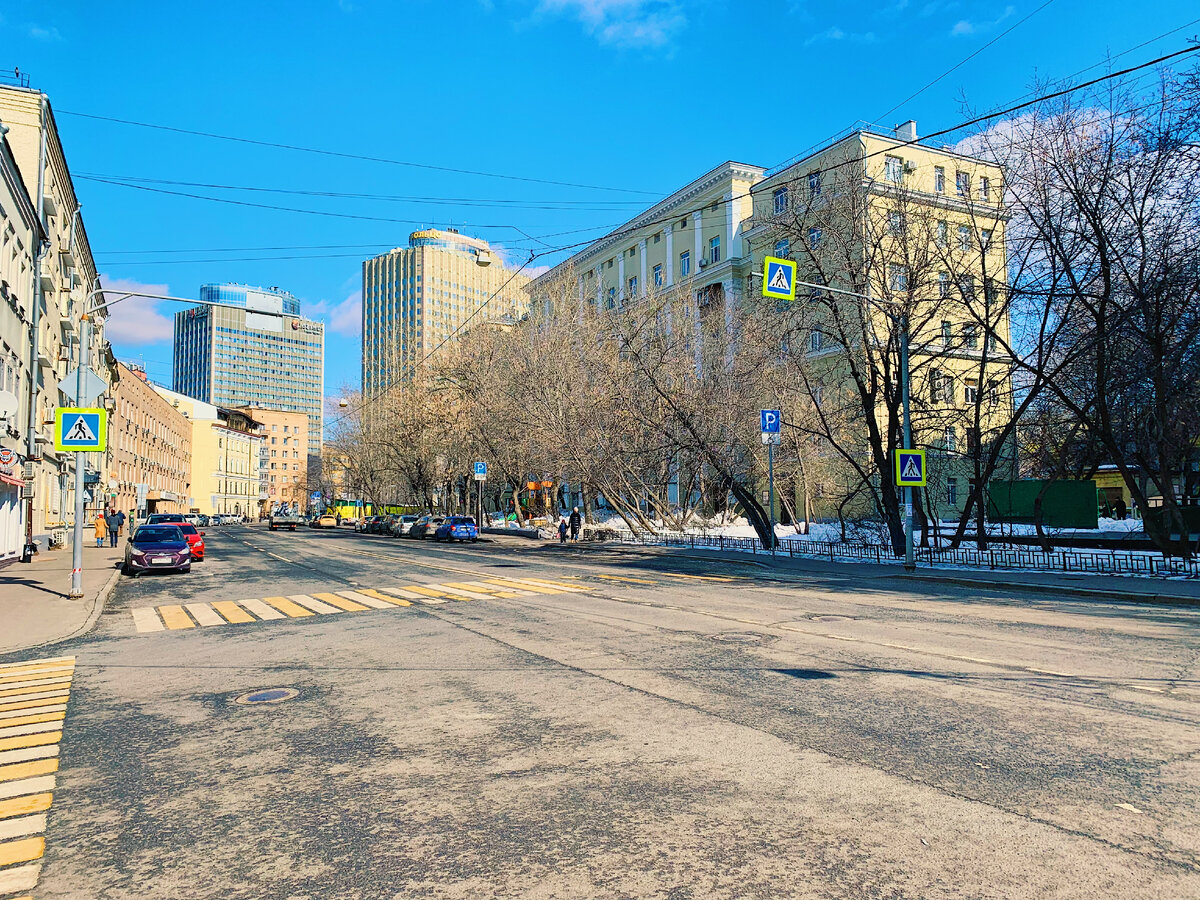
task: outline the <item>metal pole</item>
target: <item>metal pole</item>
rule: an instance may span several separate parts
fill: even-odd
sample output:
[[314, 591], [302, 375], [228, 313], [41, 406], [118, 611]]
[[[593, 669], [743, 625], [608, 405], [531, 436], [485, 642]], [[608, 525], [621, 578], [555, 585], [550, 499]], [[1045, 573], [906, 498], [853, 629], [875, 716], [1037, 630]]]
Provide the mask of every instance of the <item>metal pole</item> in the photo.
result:
[[[909, 344], [909, 322], [907, 312], [902, 312], [899, 318], [901, 333], [900, 361], [901, 373], [901, 385], [903, 409], [903, 446], [905, 450], [912, 449], [910, 401]], [[905, 515], [905, 560], [904, 567], [907, 572], [915, 571], [913, 536], [913, 500], [911, 487], [904, 487]]]
[[[86, 454], [80, 450], [74, 454], [75, 464], [75, 517], [73, 533], [72, 564], [70, 598], [83, 597], [82, 582], [83, 554], [83, 530], [86, 507], [84, 493], [84, 471]], [[79, 350], [77, 361], [77, 375], [75, 391], [75, 403], [80, 406], [83, 402], [85, 375], [89, 369], [90, 358], [91, 324], [89, 316], [85, 314], [80, 319]]]
[[776, 548], [776, 538], [774, 530], [774, 495], [773, 468], [773, 443], [768, 443], [769, 489], [768, 516], [770, 539], [770, 546], [773, 558], [775, 556]]

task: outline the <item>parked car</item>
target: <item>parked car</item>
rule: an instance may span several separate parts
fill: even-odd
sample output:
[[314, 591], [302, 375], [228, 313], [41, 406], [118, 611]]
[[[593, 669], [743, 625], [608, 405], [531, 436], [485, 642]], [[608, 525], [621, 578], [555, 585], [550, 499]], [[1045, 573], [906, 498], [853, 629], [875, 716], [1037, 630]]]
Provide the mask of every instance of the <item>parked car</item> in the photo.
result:
[[388, 516], [384, 515], [372, 517], [368, 530], [368, 533], [377, 534], [383, 533], [387, 525]]
[[149, 515], [144, 524], [149, 525], [174, 523], [179, 524], [185, 523], [185, 518], [183, 514], [177, 513], [157, 513]]
[[378, 519], [378, 516], [365, 516], [357, 522], [355, 528], [356, 531], [362, 533], [368, 533], [373, 522]]
[[193, 557], [191, 548], [178, 524], [147, 525], [138, 527], [126, 544], [125, 559], [122, 571], [127, 575], [135, 575], [141, 572], [154, 569], [189, 573]]
[[443, 523], [444, 517], [427, 515], [419, 518], [411, 527], [408, 533], [410, 537], [421, 539], [432, 536], [437, 527]]
[[409, 529], [417, 521], [419, 517], [415, 515], [403, 515], [396, 517], [388, 531], [392, 536], [399, 537], [406, 536]]
[[434, 540], [441, 540], [478, 541], [479, 533], [474, 518], [467, 516], [450, 516], [440, 523], [434, 531]]
[[203, 561], [205, 556], [205, 551], [204, 532], [198, 530], [194, 525], [185, 522], [177, 526], [183, 534], [185, 539], [188, 543], [195, 561]]
[[337, 523], [336, 516], [329, 514], [323, 514], [315, 518], [313, 527], [320, 528], [336, 528]]

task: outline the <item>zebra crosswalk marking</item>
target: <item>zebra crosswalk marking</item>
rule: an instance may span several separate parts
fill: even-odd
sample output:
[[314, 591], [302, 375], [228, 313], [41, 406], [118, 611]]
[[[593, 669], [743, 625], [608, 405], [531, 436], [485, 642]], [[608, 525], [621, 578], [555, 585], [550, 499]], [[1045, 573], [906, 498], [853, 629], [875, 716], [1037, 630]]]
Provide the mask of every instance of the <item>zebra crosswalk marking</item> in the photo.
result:
[[526, 584], [515, 584], [509, 581], [498, 579], [484, 579], [488, 583], [512, 590], [526, 590], [532, 593], [539, 594], [559, 594], [564, 592], [545, 586], [541, 586]]
[[287, 599], [312, 611], [319, 614], [326, 614], [337, 613], [341, 611], [337, 607], [324, 603], [309, 596], [301, 594], [302, 595], [291, 595]]
[[356, 592], [363, 596], [364, 600], [375, 600], [378, 602], [383, 602], [393, 606], [407, 607], [412, 605], [411, 601], [407, 599], [392, 596], [386, 592], [363, 588]]
[[140, 633], [164, 630], [164, 626], [154, 608], [136, 608], [131, 610], [134, 620], [136, 630]]
[[275, 607], [278, 611], [289, 617], [305, 617], [314, 616], [313, 612], [297, 604], [285, 597], [265, 597], [263, 602]]
[[225, 620], [217, 614], [215, 610], [206, 603], [188, 603], [184, 607], [193, 617], [199, 625], [206, 627], [223, 625], [226, 624]]
[[480, 594], [485, 600], [492, 597], [509, 598], [520, 596], [520, 593], [513, 591], [507, 591], [496, 586], [489, 585], [478, 582], [461, 582], [459, 583], [446, 583], [446, 586], [458, 590], [463, 590]]
[[[312, 596], [315, 599], [332, 605], [344, 611], [352, 612], [363, 611], [369, 608], [369, 606], [357, 601], [357, 599], [346, 598], [334, 593], [330, 593], [326, 592], [322, 593], [315, 592]], [[381, 604], [381, 607], [386, 607], [388, 604]]]
[[403, 598], [427, 605], [442, 605], [448, 601], [440, 597], [432, 597], [425, 594], [396, 587], [390, 587], [385, 589], [386, 593], [390, 596], [394, 596], [399, 598]]
[[590, 589], [581, 586], [569, 584], [563, 582], [534, 578], [514, 578], [510, 579], [518, 584], [522, 584], [558, 588], [562, 591], [571, 592], [586, 592]]
[[235, 603], [231, 601], [213, 601], [212, 606], [230, 623], [237, 624], [251, 622], [255, 621], [253, 617]]
[[[421, 585], [406, 585], [404, 590], [417, 593], [424, 596], [443, 600], [448, 597], [455, 599], [450, 592], [442, 590], [434, 590], [429, 587]], [[465, 600], [471, 598], [461, 598]]]
[[421, 585], [429, 588], [442, 591], [444, 595], [452, 598], [457, 599], [461, 596], [473, 601], [495, 599], [494, 596], [484, 593], [467, 589], [454, 585], [445, 583], [439, 584]]
[[194, 623], [187, 615], [182, 606], [176, 605], [169, 605], [167, 606], [159, 607], [158, 611], [167, 627], [171, 629], [186, 629], [195, 627]]
[[0, 698], [25, 695], [32, 693], [43, 693], [64, 689], [70, 682], [70, 676], [48, 682], [39, 682], [25, 683], [16, 687], [0, 690]]
[[282, 613], [258, 599], [249, 599], [240, 601], [240, 605], [263, 620], [273, 620], [286, 618], [286, 616]]

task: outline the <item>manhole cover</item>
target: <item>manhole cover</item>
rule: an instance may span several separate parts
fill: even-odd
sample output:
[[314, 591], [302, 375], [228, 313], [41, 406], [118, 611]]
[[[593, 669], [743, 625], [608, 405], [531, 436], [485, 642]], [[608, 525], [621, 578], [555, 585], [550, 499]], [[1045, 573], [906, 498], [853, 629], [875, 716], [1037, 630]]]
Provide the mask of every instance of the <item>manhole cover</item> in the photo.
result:
[[731, 632], [711, 635], [711, 639], [719, 642], [741, 644], [761, 644], [774, 639], [772, 636], [758, 633], [748, 632]]
[[852, 619], [848, 616], [836, 615], [814, 615], [809, 618], [813, 621], [824, 622], [834, 622], [849, 621]]
[[237, 703], [243, 705], [274, 704], [293, 699], [299, 695], [299, 691], [291, 688], [273, 688], [254, 691], [243, 694], [236, 698]]

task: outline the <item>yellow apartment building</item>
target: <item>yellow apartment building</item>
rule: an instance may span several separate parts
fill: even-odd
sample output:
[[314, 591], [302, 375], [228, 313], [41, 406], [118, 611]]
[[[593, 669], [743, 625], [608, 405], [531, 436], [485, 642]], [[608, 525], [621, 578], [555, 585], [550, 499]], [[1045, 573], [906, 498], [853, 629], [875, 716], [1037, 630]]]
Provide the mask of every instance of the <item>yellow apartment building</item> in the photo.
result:
[[267, 515], [272, 509], [284, 504], [304, 511], [308, 506], [309, 415], [302, 412], [292, 412], [256, 406], [238, 408], [238, 412], [261, 424], [264, 439], [260, 449], [259, 472], [260, 487], [267, 496], [260, 505], [260, 514]]
[[192, 423], [173, 403], [161, 396], [149, 382], [143, 369], [118, 363], [119, 380], [115, 390], [109, 421], [108, 447], [106, 469], [109, 474], [106, 496], [95, 500], [132, 515], [136, 511], [139, 516], [169, 512], [186, 512], [190, 508], [192, 460]]
[[260, 422], [242, 412], [220, 408], [154, 384], [153, 389], [191, 422], [191, 444], [192, 450], [190, 510], [205, 514], [229, 514], [243, 516], [256, 516], [267, 497], [260, 483], [260, 458], [265, 436]]

